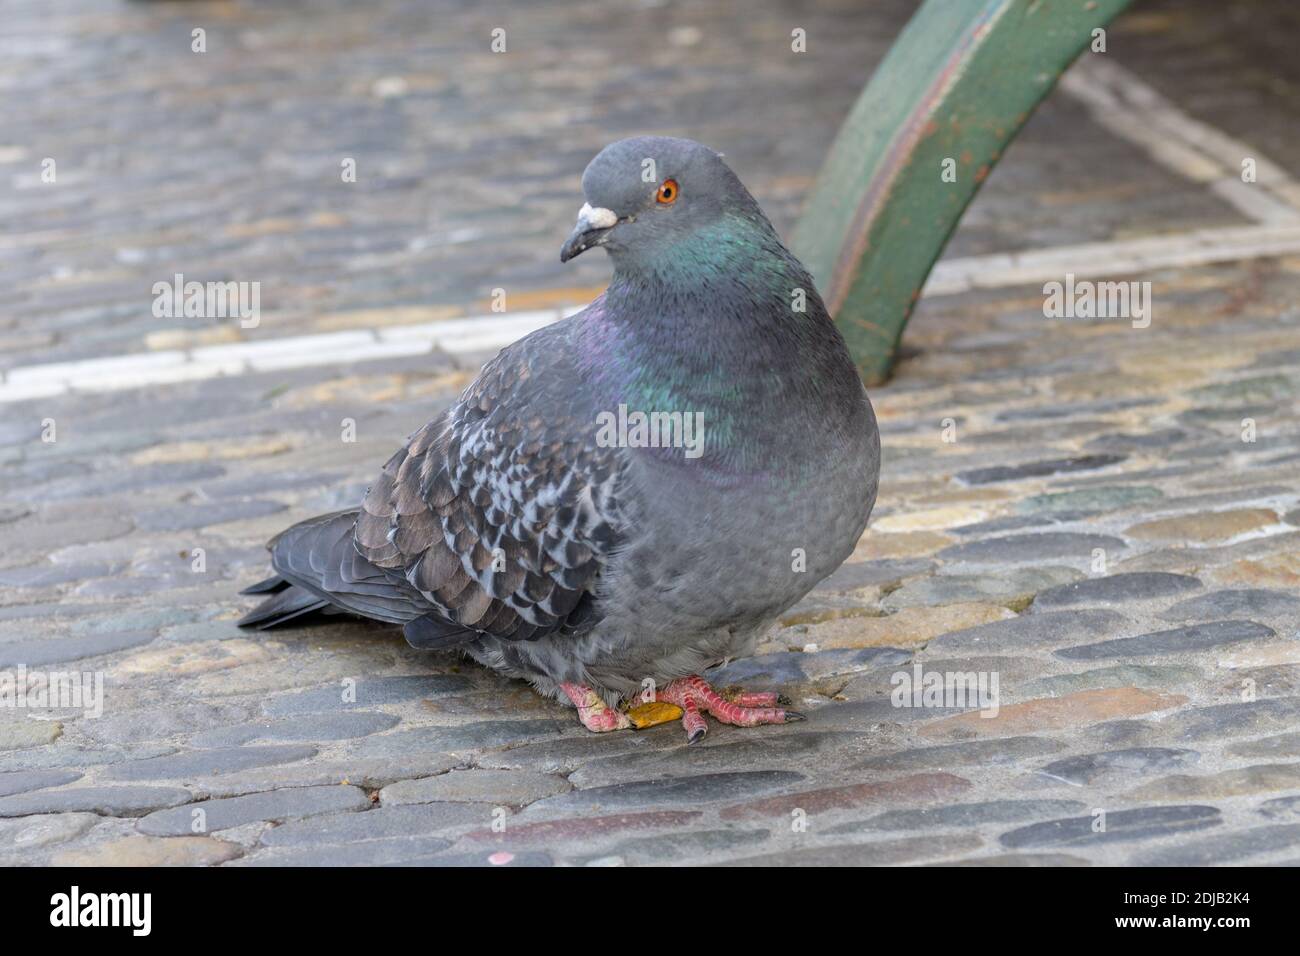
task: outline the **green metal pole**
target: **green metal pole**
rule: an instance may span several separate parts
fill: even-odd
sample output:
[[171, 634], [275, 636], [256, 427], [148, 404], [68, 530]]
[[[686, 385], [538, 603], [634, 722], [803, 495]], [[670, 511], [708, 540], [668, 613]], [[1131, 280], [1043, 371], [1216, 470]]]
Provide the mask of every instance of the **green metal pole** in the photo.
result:
[[901, 335], [925, 280], [969, 202], [1035, 107], [1047, 96], [1070, 63], [1131, 0], [926, 0], [903, 30], [844, 122], [816, 183], [794, 235], [793, 248], [812, 273], [868, 384], [885, 380], [890, 372]]

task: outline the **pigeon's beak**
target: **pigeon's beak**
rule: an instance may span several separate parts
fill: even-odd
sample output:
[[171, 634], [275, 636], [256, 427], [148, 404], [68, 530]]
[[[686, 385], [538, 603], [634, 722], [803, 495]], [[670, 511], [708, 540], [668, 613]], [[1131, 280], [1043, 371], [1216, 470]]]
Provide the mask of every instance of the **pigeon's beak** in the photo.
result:
[[602, 238], [618, 221], [618, 215], [609, 209], [584, 204], [579, 213], [575, 228], [562, 247], [560, 254], [560, 262], [565, 262], [594, 246], [601, 244]]

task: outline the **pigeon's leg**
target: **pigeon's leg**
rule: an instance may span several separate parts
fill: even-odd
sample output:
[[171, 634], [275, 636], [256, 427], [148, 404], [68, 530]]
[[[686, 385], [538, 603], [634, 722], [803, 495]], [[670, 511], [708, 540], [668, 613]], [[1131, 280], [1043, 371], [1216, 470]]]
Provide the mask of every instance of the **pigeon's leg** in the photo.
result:
[[720, 694], [698, 675], [674, 680], [657, 694], [658, 698], [681, 707], [684, 711], [683, 724], [688, 734], [688, 741], [692, 743], [701, 738], [707, 728], [699, 714], [700, 709], [708, 712], [721, 722], [737, 726], [750, 727], [768, 724], [780, 724], [804, 719], [804, 715], [775, 706], [785, 701], [779, 695], [771, 693], [758, 693], [730, 692], [730, 699]]
[[790, 700], [785, 696], [775, 692], [745, 692], [737, 688], [726, 688], [719, 692], [721, 696], [730, 702], [745, 708], [761, 708], [776, 707], [789, 704]]
[[687, 695], [682, 697], [681, 706], [683, 710], [682, 724], [688, 735], [688, 744], [693, 743], [702, 738], [707, 732], [707, 724], [700, 712], [694, 697]]
[[619, 710], [610, 708], [595, 690], [584, 685], [571, 683], [560, 683], [559, 688], [577, 708], [580, 720], [585, 728], [596, 733], [631, 728], [631, 721]]

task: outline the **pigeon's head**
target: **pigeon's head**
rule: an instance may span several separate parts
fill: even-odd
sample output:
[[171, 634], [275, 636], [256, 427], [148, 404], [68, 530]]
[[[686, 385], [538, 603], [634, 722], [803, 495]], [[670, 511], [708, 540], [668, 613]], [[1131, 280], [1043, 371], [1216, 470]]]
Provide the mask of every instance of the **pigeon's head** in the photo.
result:
[[577, 225], [559, 253], [563, 263], [592, 247], [604, 246], [617, 266], [652, 260], [667, 250], [702, 234], [725, 214], [740, 215], [767, 224], [752, 197], [716, 151], [691, 140], [649, 136], [624, 139], [606, 147], [588, 164], [581, 181], [586, 201], [579, 212]]

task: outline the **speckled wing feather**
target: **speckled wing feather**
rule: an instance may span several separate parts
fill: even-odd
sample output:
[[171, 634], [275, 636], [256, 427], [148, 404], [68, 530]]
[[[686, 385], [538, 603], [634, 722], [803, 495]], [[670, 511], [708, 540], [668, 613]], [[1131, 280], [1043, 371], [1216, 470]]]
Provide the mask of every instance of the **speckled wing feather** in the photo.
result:
[[622, 469], [618, 449], [598, 447], [594, 411], [583, 397], [569, 351], [568, 331], [559, 323], [519, 341], [490, 362], [453, 408], [418, 431], [388, 463], [366, 496], [355, 527], [355, 547], [372, 565], [399, 571], [451, 623], [474, 633], [526, 641], [557, 630], [583, 631], [598, 619], [593, 593], [605, 558], [621, 539], [615, 493]]

